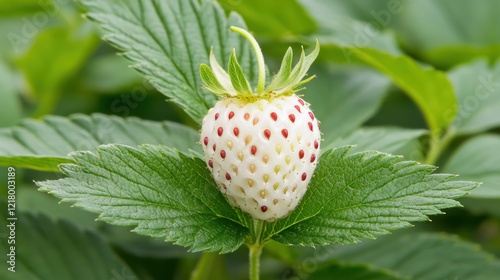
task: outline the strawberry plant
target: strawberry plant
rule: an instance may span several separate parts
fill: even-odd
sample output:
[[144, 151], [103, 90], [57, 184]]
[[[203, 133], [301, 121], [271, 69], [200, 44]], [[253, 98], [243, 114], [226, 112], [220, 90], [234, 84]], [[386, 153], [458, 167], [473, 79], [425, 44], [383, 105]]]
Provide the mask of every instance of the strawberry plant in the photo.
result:
[[[0, 165], [5, 166], [6, 195], [0, 201], [3, 230], [1, 246], [5, 268], [0, 273], [2, 279], [434, 279], [496, 279], [500, 273], [498, 255], [498, 181], [497, 154], [498, 140], [498, 42], [478, 48], [429, 41], [412, 22], [426, 23], [417, 12], [431, 5], [454, 5], [444, 1], [439, 4], [409, 2], [398, 8], [388, 0], [356, 7], [357, 1], [291, 1], [133, 0], [115, 1], [79, 0], [79, 7], [54, 2], [51, 9], [40, 5], [36, 19], [47, 16], [47, 26], [37, 38], [8, 32], [9, 41], [20, 53], [13, 59], [36, 102], [24, 104], [33, 116], [0, 129]], [[4, 86], [5, 108], [16, 110], [9, 96], [17, 90], [10, 77], [16, 73], [2, 61], [0, 65], [0, 80]], [[59, 116], [94, 104], [107, 104], [110, 112], [93, 108], [90, 114]], [[57, 103], [68, 89], [76, 91], [70, 102]], [[128, 72], [123, 58], [108, 55], [118, 51], [139, 74]], [[479, 233], [489, 233], [488, 244], [473, 235]], [[369, 22], [394, 33], [370, 29]], [[158, 108], [158, 120], [145, 120]], [[65, 47], [50, 52], [57, 43]], [[130, 117], [132, 111], [146, 118]], [[485, 251], [471, 242], [481, 242]], [[98, 43], [97, 34], [107, 43]], [[302, 45], [299, 56], [293, 54]], [[485, 212], [481, 218], [472, 215]]]

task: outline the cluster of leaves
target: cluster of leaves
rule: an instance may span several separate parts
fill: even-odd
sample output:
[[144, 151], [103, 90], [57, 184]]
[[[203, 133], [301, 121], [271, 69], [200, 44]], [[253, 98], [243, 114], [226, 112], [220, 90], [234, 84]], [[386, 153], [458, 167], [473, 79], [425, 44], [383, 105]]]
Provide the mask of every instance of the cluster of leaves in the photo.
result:
[[[63, 173], [63, 179], [37, 182], [40, 189], [88, 211], [98, 213], [98, 219], [114, 225], [128, 226], [140, 234], [186, 246], [193, 251], [230, 252], [237, 250], [248, 238], [253, 223], [247, 215], [231, 207], [215, 186], [200, 156], [197, 127], [217, 97], [200, 87], [199, 65], [209, 61], [211, 47], [213, 57], [227, 66], [233, 48], [251, 86], [257, 83], [257, 63], [247, 42], [228, 30], [229, 26], [247, 27], [265, 40], [264, 50], [272, 61], [274, 55], [281, 56], [290, 42], [312, 46], [317, 38], [321, 44], [320, 64], [310, 70], [319, 77], [303, 93], [322, 123], [324, 151], [309, 190], [296, 210], [288, 217], [265, 226], [262, 238], [272, 240], [266, 248], [263, 270], [267, 274], [314, 279], [440, 279], [457, 277], [467, 279], [492, 279], [500, 273], [500, 262], [471, 244], [449, 235], [409, 232], [354, 245], [327, 247], [315, 250], [287, 247], [282, 244], [315, 246], [331, 244], [349, 244], [383, 235], [439, 213], [441, 209], [458, 206], [457, 199], [472, 191], [465, 203], [468, 208], [496, 216], [500, 211], [495, 203], [500, 200], [498, 150], [500, 138], [496, 129], [500, 124], [500, 88], [495, 77], [500, 77], [500, 36], [490, 29], [497, 21], [494, 8], [466, 7], [452, 10], [453, 1], [404, 1], [396, 6], [388, 1], [360, 5], [361, 1], [254, 1], [138, 0], [112, 1], [80, 0], [87, 18], [99, 24], [104, 39], [119, 50], [145, 79], [185, 113], [194, 128], [169, 121], [150, 121], [97, 114], [65, 117], [45, 116], [40, 120], [26, 119], [14, 126], [0, 130], [0, 165]], [[62, 212], [50, 198], [27, 187], [20, 188], [18, 276], [24, 279], [53, 278], [52, 272], [63, 269], [67, 279], [154, 278], [137, 259], [149, 261], [145, 266], [151, 268], [151, 256], [170, 260], [169, 265], [192, 267], [188, 257], [176, 247], [141, 238], [105, 224], [88, 222], [96, 217], [75, 209]], [[91, 91], [124, 88], [140, 83], [140, 76], [126, 71], [123, 60], [110, 56], [90, 57], [99, 41], [87, 21], [69, 20], [70, 24], [44, 30], [15, 61], [37, 102], [32, 115], [39, 116], [53, 111], [63, 92], [71, 86], [85, 84]], [[237, 270], [226, 272], [223, 255], [204, 253], [191, 276], [195, 279], [239, 277]], [[0, 62], [1, 97], [10, 110], [16, 90], [10, 82], [11, 71]], [[459, 17], [468, 14], [471, 24], [463, 31], [462, 22], [431, 22], [423, 14], [438, 11]], [[120, 74], [108, 84], [102, 84], [101, 66], [115, 64]], [[482, 181], [483, 185], [453, 179], [452, 175], [434, 173], [435, 167], [417, 162], [442, 165], [445, 172], [460, 174], [462, 180]], [[64, 22], [78, 11], [72, 6], [49, 19]], [[51, 52], [54, 42], [64, 45], [63, 52]], [[69, 81], [73, 73], [79, 73], [77, 81]], [[292, 54], [289, 50], [286, 61], [291, 64]], [[27, 7], [41, 8], [26, 0]], [[40, 252], [57, 257], [45, 259]], [[79, 223], [66, 222], [78, 216]], [[117, 256], [112, 244], [126, 261]], [[3, 252], [8, 246], [2, 242], [0, 248]], [[0, 276], [13, 277], [4, 270]], [[281, 265], [273, 265], [272, 260], [279, 260]], [[179, 271], [175, 277], [187, 277]], [[429, 23], [434, 36], [429, 36]], [[85, 60], [91, 61], [80, 70]], [[63, 219], [55, 222], [47, 217]]]

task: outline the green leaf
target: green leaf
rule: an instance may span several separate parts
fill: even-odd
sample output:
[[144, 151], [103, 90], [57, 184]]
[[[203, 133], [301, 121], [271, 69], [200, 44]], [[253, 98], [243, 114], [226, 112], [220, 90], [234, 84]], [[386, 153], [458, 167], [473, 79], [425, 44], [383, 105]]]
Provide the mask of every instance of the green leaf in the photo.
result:
[[500, 198], [500, 159], [496, 152], [500, 150], [500, 136], [496, 135], [481, 135], [473, 138], [464, 143], [455, 151], [447, 162], [444, 167], [444, 172], [451, 172], [459, 174], [461, 179], [478, 181], [482, 183], [480, 187], [471, 192], [470, 197], [485, 198]]
[[439, 47], [439, 48], [427, 51], [421, 55], [423, 60], [427, 61], [439, 68], [449, 69], [455, 65], [471, 62], [475, 59], [483, 58], [487, 58], [489, 62], [493, 62], [498, 59], [500, 51], [500, 44], [495, 45], [491, 45], [482, 47], [467, 45], [455, 45]]
[[449, 72], [448, 76], [454, 87], [458, 101], [458, 111], [452, 123], [452, 127], [459, 134], [471, 134], [476, 133], [500, 126], [500, 95], [500, 59], [491, 68], [486, 61], [481, 59], [465, 65], [456, 68]]
[[[390, 27], [393, 27], [405, 48], [418, 55], [423, 57], [433, 64], [444, 66], [449, 66], [456, 63], [462, 62], [464, 58], [480, 57], [491, 54], [487, 47], [499, 49], [500, 43], [500, 34], [496, 27], [500, 25], [500, 20], [497, 12], [500, 8], [500, 3], [495, 0], [484, 0], [481, 6], [465, 0], [448, 0], [440, 1], [424, 0], [422, 1], [406, 1], [398, 15], [391, 15]], [[437, 56], [451, 48], [456, 50], [444, 56]], [[454, 61], [450, 61], [451, 55], [454, 55]], [[498, 58], [498, 50], [495, 55], [493, 56]]]
[[316, 280], [344, 279], [353, 280], [402, 280], [407, 279], [390, 271], [371, 267], [371, 266], [360, 264], [346, 263], [332, 262], [326, 266], [319, 269], [309, 274], [307, 279]]
[[358, 244], [346, 246], [336, 246], [323, 249], [328, 252], [329, 259], [339, 259], [345, 262], [357, 262], [369, 264], [396, 272], [405, 277], [417, 280], [468, 279], [475, 280], [496, 279], [500, 273], [500, 262], [494, 259], [491, 255], [480, 250], [479, 246], [462, 241], [457, 238], [439, 234], [404, 234], [385, 237], [372, 241], [365, 241]]
[[94, 57], [89, 60], [82, 70], [81, 74], [77, 78], [77, 86], [94, 93], [121, 93], [124, 91], [130, 91], [134, 86], [139, 85], [143, 86], [144, 81], [138, 73], [128, 67], [129, 61], [114, 54], [107, 54], [102, 56]]
[[[307, 34], [314, 32], [316, 28], [316, 23], [298, 2], [297, 0], [275, 0], [271, 1], [263, 0], [244, 1], [224, 0], [218, 0], [226, 10], [233, 10], [241, 14], [251, 30], [260, 36], [271, 37], [276, 37], [283, 38], [289, 36]], [[286, 12], [283, 11], [286, 6]]]
[[83, 152], [73, 153], [72, 157], [76, 164], [63, 164], [61, 169], [67, 178], [55, 181], [37, 182], [41, 189], [86, 210], [99, 213], [99, 219], [116, 225], [134, 226], [137, 233], [163, 239], [196, 251], [204, 250], [223, 253], [233, 251], [242, 245], [248, 232], [247, 228], [240, 223], [240, 212], [231, 207], [214, 183], [210, 173], [202, 159], [189, 157], [166, 147], [145, 145], [137, 149], [121, 145], [105, 145], [97, 148], [97, 153]]
[[308, 190], [301, 202], [291, 215], [267, 226], [264, 235], [282, 243], [313, 246], [334, 243], [346, 244], [388, 233], [393, 230], [410, 226], [412, 222], [430, 220], [427, 216], [442, 213], [439, 209], [461, 206], [455, 199], [464, 196], [478, 184], [471, 182], [448, 181], [454, 175], [444, 174], [431, 174], [436, 168], [411, 161], [402, 161], [401, 158], [373, 151], [350, 154], [348, 146], [323, 153]]
[[64, 83], [75, 74], [81, 68], [92, 52], [99, 41], [96, 36], [88, 31], [88, 27], [84, 24], [75, 28], [50, 28], [43, 31], [36, 39], [32, 46], [27, 53], [17, 60], [17, 65], [27, 82], [29, 91], [38, 99], [39, 104], [35, 115], [40, 116], [52, 112], [62, 92]]
[[228, 68], [228, 72], [231, 83], [236, 91], [239, 93], [244, 94], [250, 94], [253, 92], [252, 91], [243, 71], [243, 70], [239, 64], [236, 57], [236, 52], [234, 49], [230, 56], [229, 61]]
[[496, 198], [474, 197], [467, 197], [461, 200], [461, 202], [467, 211], [471, 212], [477, 215], [485, 215], [483, 214], [491, 215], [496, 217], [500, 217], [500, 207], [497, 206], [500, 205], [500, 198]]
[[[7, 270], [7, 255], [10, 251], [10, 245], [5, 242], [0, 243], [1, 258], [4, 266], [0, 273], [1, 279], [21, 279], [25, 280], [46, 279], [94, 279], [98, 280], [121, 279], [137, 279], [133, 271], [121, 260], [116, 256], [111, 247], [95, 234], [90, 232], [83, 232], [79, 230], [69, 222], [62, 220], [54, 222], [43, 215], [36, 215], [17, 212], [18, 218], [15, 222], [16, 241], [15, 245], [16, 263], [14, 273]], [[12, 221], [7, 221], [6, 211], [2, 211], [0, 226], [4, 229]], [[7, 209], [7, 204], [1, 203], [3, 209]]]
[[388, 76], [402, 89], [408, 94], [419, 107], [425, 118], [430, 129], [435, 133], [441, 132], [447, 128], [456, 112], [456, 99], [450, 82], [444, 73], [435, 69], [422, 67], [409, 57], [405, 55], [394, 56], [375, 49], [347, 47], [343, 49], [353, 52], [356, 57], [367, 64], [377, 69]]
[[0, 123], [0, 127], [4, 127], [16, 124], [22, 116], [21, 99], [18, 95], [15, 88], [14, 77], [4, 61], [0, 57]]
[[212, 94], [200, 88], [202, 81], [199, 75], [199, 65], [209, 61], [209, 50], [213, 47], [216, 58], [226, 63], [232, 49], [237, 48], [240, 63], [245, 70], [251, 82], [255, 81], [257, 74], [257, 66], [249, 44], [236, 34], [230, 34], [229, 25], [244, 27], [244, 22], [237, 14], [231, 13], [227, 19], [223, 11], [216, 2], [208, 0], [173, 0], [169, 1], [151, 0], [100, 1], [96, 0], [80, 0], [81, 4], [87, 9], [87, 17], [95, 21], [102, 26], [106, 34], [104, 38], [122, 51], [124, 55], [134, 63], [133, 67], [143, 74], [156, 88], [184, 110], [191, 118], [200, 123], [207, 110], [212, 107], [217, 98]]
[[13, 166], [50, 171], [58, 171], [57, 165], [73, 161], [66, 155], [72, 151], [92, 150], [100, 144], [116, 143], [134, 146], [145, 144], [161, 144], [176, 148], [182, 151], [194, 150], [199, 151], [201, 147], [195, 143], [200, 140], [198, 134], [195, 130], [182, 125], [170, 122], [157, 122], [142, 120], [135, 118], [122, 118], [97, 114], [89, 116], [78, 114], [68, 117], [49, 116], [40, 121], [28, 119], [23, 121], [19, 126], [0, 130], [0, 165]]
[[421, 148], [418, 141], [418, 138], [424, 135], [428, 131], [417, 129], [407, 129], [392, 127], [365, 127], [357, 130], [350, 134], [335, 140], [331, 143], [325, 143], [323, 145], [327, 144], [325, 150], [348, 145], [357, 145], [351, 149], [351, 152], [359, 152], [369, 150], [376, 150], [381, 152], [399, 155], [403, 155], [405, 159], [409, 159], [417, 161], [423, 159], [422, 151], [418, 148]]
[[96, 222], [97, 215], [71, 206], [67, 204], [60, 204], [58, 199], [46, 193], [43, 193], [37, 190], [30, 181], [27, 185], [19, 185], [16, 189], [16, 196], [17, 210], [27, 213], [37, 213], [46, 216], [54, 221], [61, 220], [71, 221], [74, 225], [76, 227], [82, 230], [91, 230], [95, 231], [100, 228], [104, 228], [104, 226], [110, 226], [101, 222]]
[[372, 70], [365, 67], [355, 66], [336, 68], [329, 66], [314, 66], [309, 72], [317, 74], [318, 78], [314, 80], [307, 85], [307, 89], [303, 91], [305, 100], [311, 104], [311, 108], [316, 116], [321, 122], [321, 130], [323, 134], [324, 142], [328, 146], [333, 140], [352, 132], [374, 115], [380, 106], [390, 86], [390, 81], [382, 75]]
[[[382, 1], [374, 1], [358, 3], [355, 1], [338, 1], [322, 0], [308, 1], [302, 0], [304, 6], [315, 19], [319, 26], [317, 33], [310, 36], [314, 39], [318, 39], [322, 45], [322, 53], [320, 57], [332, 59], [342, 62], [350, 62], [357, 59], [350, 50], [333, 49], [328, 47], [333, 43], [346, 47], [350, 46], [356, 48], [363, 47], [377, 49], [395, 55], [402, 53], [395, 38], [394, 34], [387, 32], [381, 32], [376, 23], [371, 17], [371, 13], [378, 10], [381, 5]], [[364, 15], [365, 12], [369, 15], [370, 19], [366, 21]]]

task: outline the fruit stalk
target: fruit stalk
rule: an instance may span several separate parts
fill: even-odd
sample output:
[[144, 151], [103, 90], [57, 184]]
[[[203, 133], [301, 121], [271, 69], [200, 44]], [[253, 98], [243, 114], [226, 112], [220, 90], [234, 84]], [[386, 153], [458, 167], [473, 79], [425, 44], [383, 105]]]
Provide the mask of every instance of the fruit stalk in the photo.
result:
[[253, 237], [252, 244], [248, 244], [249, 250], [250, 272], [249, 279], [252, 280], [258, 280], [260, 273], [260, 256], [263, 248], [265, 244], [261, 239], [263, 228], [264, 222], [260, 220], [253, 220]]

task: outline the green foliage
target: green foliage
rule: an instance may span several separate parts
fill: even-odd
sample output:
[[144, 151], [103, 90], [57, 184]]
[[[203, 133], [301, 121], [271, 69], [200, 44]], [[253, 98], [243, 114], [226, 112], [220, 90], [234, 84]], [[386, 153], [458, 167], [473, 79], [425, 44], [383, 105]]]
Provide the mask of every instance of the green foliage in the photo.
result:
[[83, 152], [73, 153], [72, 158], [78, 165], [68, 164], [62, 165], [61, 169], [67, 178], [55, 181], [38, 182], [40, 190], [48, 192], [89, 211], [100, 213], [99, 219], [113, 224], [125, 226], [134, 226], [137, 233], [163, 239], [180, 245], [189, 247], [194, 251], [204, 250], [226, 252], [234, 251], [243, 243], [248, 232], [239, 221], [239, 213], [228, 204], [220, 191], [215, 187], [209, 171], [201, 159], [188, 157], [171, 149], [158, 146], [144, 145], [137, 149], [120, 145], [105, 145], [97, 148], [97, 153]]
[[390, 86], [390, 81], [382, 75], [364, 67], [358, 67], [334, 68], [330, 66], [323, 66], [319, 67], [314, 67], [309, 71], [316, 74], [319, 77], [307, 85], [307, 88], [303, 91], [305, 100], [309, 102], [314, 113], [321, 122], [321, 130], [323, 134], [324, 142], [322, 145], [329, 147], [331, 142], [346, 134], [354, 131], [375, 114], [381, 105], [386, 94]]
[[388, 271], [380, 269], [376, 269], [372, 267], [366, 265], [356, 264], [345, 264], [334, 262], [333, 264], [329, 264], [325, 267], [317, 270], [309, 275], [310, 279], [320, 280], [335, 279], [339, 278], [343, 279], [358, 280], [363, 280], [367, 279], [374, 280], [401, 280], [406, 279]]
[[[486, 0], [479, 6], [466, 0], [456, 6], [457, 2], [452, 0], [436, 1], [425, 0], [423, 1], [409, 1], [403, 2], [401, 12], [391, 24], [401, 39], [404, 46], [428, 61], [440, 67], [448, 67], [469, 61], [477, 57], [486, 57], [497, 58], [500, 48], [500, 40], [494, 26], [498, 24], [498, 15], [494, 12], [500, 8], [500, 3], [495, 0]], [[467, 24], [462, 20], [467, 17]]]
[[230, 34], [228, 29], [231, 25], [245, 27], [244, 23], [238, 14], [231, 13], [227, 19], [219, 6], [208, 0], [199, 1], [191, 0], [185, 1], [181, 0], [163, 1], [150, 0], [142, 1], [136, 0], [96, 2], [95, 0], [80, 0], [87, 11], [87, 17], [99, 23], [105, 31], [104, 39], [122, 51], [124, 56], [133, 62], [133, 67], [141, 73], [159, 90], [185, 111], [191, 118], [200, 123], [202, 118], [215, 102], [215, 96], [200, 88], [202, 82], [198, 73], [199, 65], [208, 61], [209, 51], [213, 46], [215, 57], [220, 61], [226, 61], [232, 49], [237, 47], [239, 54], [239, 61], [247, 71], [248, 78], [253, 81], [257, 73], [255, 59], [252, 55], [250, 47], [243, 39], [234, 34]]
[[407, 129], [383, 127], [369, 127], [365, 128], [359, 129], [344, 137], [340, 137], [327, 146], [327, 148], [339, 147], [349, 145], [357, 145], [350, 150], [353, 152], [359, 152], [369, 150], [375, 150], [396, 155], [403, 155], [407, 158], [413, 160], [423, 159], [420, 152], [418, 138], [425, 134], [426, 130], [416, 129]]
[[[61, 170], [69, 177], [56, 181], [38, 182], [42, 189], [87, 210], [100, 213], [100, 219], [118, 225], [134, 225], [137, 233], [162, 238], [190, 248], [195, 251], [203, 250], [227, 252], [236, 250], [249, 234], [251, 221], [247, 215], [233, 209], [218, 190], [201, 159], [187, 157], [170, 149], [157, 146], [142, 146], [138, 149], [117, 145], [99, 146], [96, 155], [88, 152], [73, 154], [72, 158], [77, 164], [62, 165]], [[401, 160], [397, 157], [375, 152], [367, 152], [348, 155], [349, 148], [340, 148], [328, 152], [323, 155], [309, 190], [295, 212], [285, 218], [266, 225], [262, 237], [263, 241], [272, 238], [282, 243], [309, 246], [337, 243], [345, 244], [387, 233], [391, 230], [410, 226], [410, 222], [426, 220], [428, 215], [439, 214], [441, 209], [460, 205], [452, 199], [463, 196], [477, 185], [471, 182], [445, 182], [453, 175], [430, 175], [434, 167]]]
[[[272, 1], [262, 0], [245, 1], [239, 0], [222, 0], [218, 2], [225, 8], [230, 11], [236, 11], [244, 18], [250, 29], [267, 37], [283, 37], [297, 35], [308, 34], [314, 32], [316, 28], [316, 22], [308, 15], [303, 6], [299, 4], [297, 0], [276, 0]], [[286, 6], [286, 12], [283, 11]]]
[[266, 227], [264, 235], [286, 244], [296, 244], [312, 246], [335, 243], [346, 244], [358, 242], [359, 239], [374, 238], [379, 235], [386, 234], [393, 230], [410, 226], [411, 222], [428, 220], [428, 216], [442, 213], [439, 209], [460, 206], [454, 199], [464, 196], [478, 184], [471, 182], [448, 181], [454, 175], [442, 174], [431, 174], [435, 167], [402, 160], [398, 157], [376, 152], [365, 152], [349, 154], [349, 148], [340, 148], [325, 152], [322, 156], [308, 190], [298, 207], [292, 214]]
[[444, 167], [445, 172], [455, 172], [460, 175], [461, 179], [478, 181], [482, 183], [481, 187], [475, 190], [471, 193], [470, 197], [489, 198], [500, 198], [500, 188], [497, 187], [500, 180], [500, 159], [497, 154], [491, 152], [500, 150], [500, 136], [494, 135], [483, 135], [472, 138], [458, 148], [452, 155]]
[[477, 60], [454, 69], [447, 75], [454, 86], [458, 101], [458, 107], [457, 114], [452, 123], [452, 128], [459, 134], [471, 134], [485, 131], [500, 125], [500, 115], [498, 110], [500, 107], [500, 82], [498, 78], [500, 75], [500, 60], [490, 67], [485, 60]]
[[456, 99], [451, 84], [443, 72], [430, 68], [421, 66], [415, 61], [405, 55], [395, 56], [376, 49], [353, 47], [344, 47], [340, 46], [343, 50], [351, 53], [363, 62], [379, 70], [388, 76], [412, 98], [419, 107], [426, 120], [429, 127], [434, 133], [439, 133], [446, 129], [455, 116], [456, 110]]
[[[60, 221], [54, 222], [44, 215], [20, 214], [16, 223], [16, 271], [13, 273], [4, 268], [0, 273], [1, 279], [23, 279], [27, 280], [44, 279], [110, 279], [118, 277], [122, 279], [135, 279], [135, 275], [128, 265], [115, 254], [110, 246], [96, 234], [91, 232], [83, 232], [67, 221]], [[10, 251], [8, 242], [0, 242], [0, 248], [3, 264], [7, 261], [7, 255]], [[1, 211], [1, 228], [5, 228], [11, 222], [7, 220], [6, 211]], [[6, 203], [1, 203], [2, 208], [7, 209]], [[44, 252], [41, 254], [33, 254], [33, 252]]]
[[27, 53], [18, 59], [17, 65], [22, 73], [25, 77], [29, 88], [34, 97], [40, 100], [39, 106], [35, 114], [39, 116], [49, 113], [53, 110], [59, 97], [62, 93], [60, 89], [68, 79], [72, 75], [82, 66], [83, 61], [87, 60], [97, 42], [97, 37], [88, 31], [88, 27], [84, 24], [73, 29], [63, 28], [54, 28], [46, 30], [35, 39], [34, 46]]
[[410, 279], [434, 280], [449, 279], [496, 279], [500, 271], [500, 262], [487, 253], [480, 251], [478, 247], [472, 244], [461, 241], [456, 238], [438, 234], [422, 234], [417, 236], [409, 234], [400, 234], [390, 237], [384, 237], [374, 241], [365, 242], [351, 246], [329, 248], [328, 253], [329, 258], [342, 260], [348, 262], [368, 262], [378, 267], [390, 270]]
[[[80, 0], [80, 12], [73, 2], [24, 0], [0, 2], [0, 71], [0, 128], [0, 149], [0, 187], [7, 189], [7, 166], [16, 166], [17, 237], [18, 274], [0, 272], [1, 279], [43, 279], [47, 278], [124, 279], [247, 279], [246, 250], [237, 250], [245, 242], [249, 247], [264, 246], [261, 267], [263, 279], [486, 279], [496, 279], [500, 273], [500, 228], [499, 111], [500, 40], [497, 0], [486, 0], [481, 5], [461, 0], [424, 1], [304, 0], [247, 1], [219, 0]], [[288, 80], [299, 82], [307, 71], [306, 81], [317, 75], [301, 93], [312, 108], [323, 132], [322, 154], [308, 192], [290, 217], [260, 226], [238, 209], [231, 207], [215, 185], [200, 153], [199, 135], [195, 129], [218, 97], [203, 89], [237, 88], [240, 92], [253, 92], [266, 82], [275, 90], [290, 88]], [[259, 65], [249, 43], [228, 29], [233, 25], [247, 29], [261, 42], [269, 67]], [[445, 214], [402, 234], [378, 237], [458, 205], [457, 198], [466, 208], [446, 210]], [[299, 56], [301, 45], [311, 50], [317, 38], [321, 49], [316, 64], [307, 72], [312, 57]], [[58, 199], [35, 189], [32, 181], [69, 204], [57, 205]], [[127, 59], [115, 55], [116, 50], [96, 40], [99, 33]], [[258, 69], [276, 75], [274, 80], [261, 80]], [[193, 254], [164, 240], [198, 251], [217, 252]], [[7, 193], [0, 193], [0, 206], [6, 209]], [[127, 111], [116, 111], [116, 102], [127, 105]], [[461, 175], [438, 174], [432, 165], [441, 166], [443, 172]], [[287, 244], [318, 246], [333, 243], [337, 245], [312, 248]], [[61, 171], [64, 175], [24, 170]], [[4, 259], [7, 244], [1, 240], [0, 245]], [[219, 69], [229, 69], [234, 81]], [[174, 105], [164, 104], [165, 95]], [[101, 29], [91, 28], [91, 20]], [[125, 68], [131, 63], [135, 71]]]
[[101, 114], [95, 114], [91, 116], [77, 114], [67, 118], [52, 116], [45, 117], [42, 121], [26, 120], [21, 124], [12, 128], [0, 129], [0, 139], [5, 145], [0, 146], [0, 165], [23, 167], [40, 170], [51, 171], [58, 171], [58, 165], [62, 163], [73, 162], [67, 155], [74, 151], [92, 150], [102, 144], [116, 143], [136, 146], [144, 143], [155, 144], [163, 144], [175, 147], [182, 151], [199, 151], [200, 147], [196, 143], [199, 137], [197, 131], [182, 125], [170, 122], [155, 122], [142, 120], [135, 118], [124, 118], [106, 116]]
[[13, 76], [4, 61], [0, 58], [0, 85], [2, 85], [0, 88], [0, 127], [3, 127], [11, 125], [15, 125], [17, 121], [21, 118], [21, 105], [17, 97], [13, 80]]

